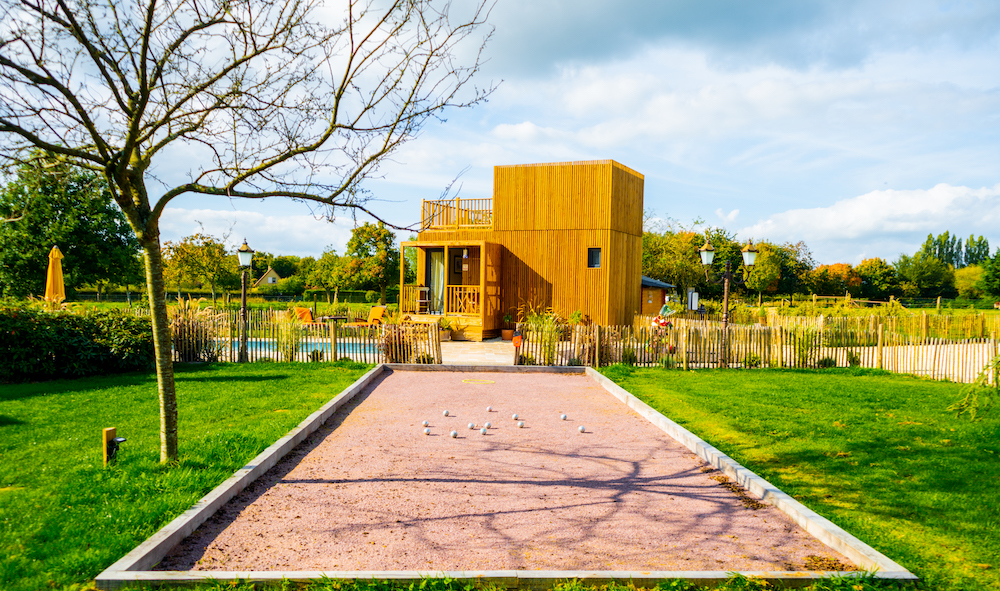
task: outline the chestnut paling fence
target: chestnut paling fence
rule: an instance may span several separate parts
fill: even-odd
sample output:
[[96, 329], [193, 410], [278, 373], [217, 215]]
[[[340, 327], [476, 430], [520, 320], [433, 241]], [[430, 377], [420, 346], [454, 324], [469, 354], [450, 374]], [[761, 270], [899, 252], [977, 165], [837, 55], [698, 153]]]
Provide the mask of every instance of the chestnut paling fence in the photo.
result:
[[[900, 323], [864, 325], [849, 317], [849, 322], [830, 321], [797, 326], [774, 326], [729, 324], [727, 343], [722, 323], [714, 320], [674, 319], [669, 327], [652, 326], [644, 317], [631, 326], [533, 325], [526, 323], [517, 325], [523, 336], [520, 363], [542, 365], [573, 365], [602, 366], [617, 363], [683, 369], [723, 367], [744, 368], [771, 367], [800, 368], [859, 366], [962, 382], [973, 382], [998, 352], [998, 343], [995, 337], [953, 339], [915, 335], [898, 330]], [[996, 376], [990, 376], [992, 383], [996, 383]]]
[[[313, 362], [334, 361], [346, 358], [363, 363], [441, 363], [441, 352], [437, 325], [416, 323], [397, 325], [352, 326], [337, 322], [302, 323], [293, 313], [251, 309], [248, 313], [246, 350], [248, 361]], [[171, 321], [174, 360], [186, 362], [213, 361], [237, 362], [240, 355], [240, 315], [238, 311], [214, 312], [210, 310], [192, 311], [172, 308]]]
[[[727, 343], [722, 323], [715, 319], [673, 318], [669, 327], [652, 326], [651, 317], [638, 317], [632, 326], [590, 326], [555, 323], [517, 325], [523, 336], [519, 362], [532, 365], [583, 365], [596, 367], [619, 363], [680, 369], [693, 369], [725, 366], [737, 368], [776, 367], [798, 368], [858, 366], [971, 383], [1000, 350], [990, 318], [971, 315], [967, 319], [946, 321], [933, 317], [780, 317], [776, 324], [729, 324]], [[365, 363], [442, 363], [437, 324], [383, 324], [370, 327], [331, 322], [306, 324], [290, 313], [261, 310], [248, 311], [247, 356], [249, 361], [331, 361], [346, 358]], [[171, 323], [175, 361], [239, 361], [239, 311], [171, 309]]]

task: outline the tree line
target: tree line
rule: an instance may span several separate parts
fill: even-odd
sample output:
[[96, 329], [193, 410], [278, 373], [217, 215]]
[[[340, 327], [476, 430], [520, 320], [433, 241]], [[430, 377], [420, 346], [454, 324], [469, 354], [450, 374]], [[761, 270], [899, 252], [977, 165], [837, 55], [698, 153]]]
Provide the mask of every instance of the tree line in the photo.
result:
[[755, 244], [759, 252], [755, 266], [749, 274], [742, 266], [741, 250], [743, 245], [736, 235], [722, 228], [702, 227], [700, 221], [686, 226], [671, 221], [648, 223], [643, 236], [643, 275], [676, 285], [681, 293], [692, 287], [705, 297], [721, 297], [722, 286], [707, 279], [698, 252], [707, 239], [717, 252], [709, 273], [714, 276], [721, 274], [727, 260], [733, 270], [741, 270], [746, 285], [731, 287], [738, 293], [774, 296], [798, 294], [833, 295], [875, 300], [887, 300], [892, 297], [921, 298], [941, 297], [974, 299], [989, 296], [1000, 296], [1000, 247], [991, 256], [989, 243], [986, 237], [971, 235], [964, 241], [948, 231], [938, 235], [931, 234], [913, 255], [902, 254], [893, 262], [877, 257], [865, 259], [857, 266], [846, 263], [817, 264], [805, 241], [780, 243], [764, 241]]
[[[49, 156], [36, 165], [18, 166], [12, 179], [0, 188], [0, 283], [0, 296], [20, 298], [44, 294], [49, 251], [56, 244], [64, 255], [64, 283], [69, 292], [93, 287], [99, 292], [115, 287], [138, 286], [144, 284], [144, 263], [138, 243], [121, 210], [108, 199], [106, 182], [99, 175]], [[258, 279], [271, 267], [282, 279], [275, 285], [260, 286], [258, 293], [300, 296], [309, 286], [325, 289], [329, 299], [335, 298], [338, 290], [376, 291], [384, 304], [386, 288], [399, 282], [399, 255], [395, 234], [382, 224], [365, 223], [355, 228], [343, 254], [330, 247], [319, 258], [279, 255], [261, 251], [254, 254], [250, 276]], [[240, 288], [241, 273], [234, 247], [228, 245], [228, 236], [216, 237], [201, 231], [176, 241], [164, 242], [164, 279], [167, 286], [207, 289], [215, 300], [219, 292]]]

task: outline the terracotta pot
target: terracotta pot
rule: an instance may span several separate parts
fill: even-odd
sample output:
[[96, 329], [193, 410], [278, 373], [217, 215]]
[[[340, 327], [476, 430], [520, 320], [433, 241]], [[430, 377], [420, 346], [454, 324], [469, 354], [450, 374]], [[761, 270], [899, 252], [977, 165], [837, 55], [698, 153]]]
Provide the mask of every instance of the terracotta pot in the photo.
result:
[[451, 341], [451, 329], [446, 330], [442, 329], [439, 329], [439, 341]]
[[513, 337], [514, 329], [501, 329], [501, 334], [502, 340], [507, 341], [511, 341]]

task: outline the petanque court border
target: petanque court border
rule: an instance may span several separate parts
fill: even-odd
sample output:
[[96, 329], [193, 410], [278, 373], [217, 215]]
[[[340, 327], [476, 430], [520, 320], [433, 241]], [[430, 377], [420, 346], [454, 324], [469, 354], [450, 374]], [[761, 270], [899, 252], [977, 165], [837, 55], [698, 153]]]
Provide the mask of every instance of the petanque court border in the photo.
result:
[[[612, 581], [632, 581], [638, 587], [651, 587], [665, 579], [685, 579], [711, 588], [733, 575], [732, 571], [532, 571], [525, 570], [481, 571], [157, 571], [151, 570], [178, 544], [231, 499], [275, 465], [307, 437], [318, 429], [340, 408], [385, 372], [424, 371], [515, 373], [557, 373], [586, 375], [634, 411], [765, 502], [771, 504], [814, 537], [851, 560], [855, 565], [879, 578], [915, 582], [919, 579], [906, 569], [800, 503], [776, 487], [638, 399], [590, 367], [410, 365], [397, 364], [380, 364], [369, 371], [187, 510], [101, 573], [94, 581], [99, 589], [116, 589], [127, 584], [156, 585], [184, 585], [202, 582], [248, 581], [263, 584], [322, 579], [363, 579], [408, 580], [439, 576], [462, 580], [476, 580], [503, 585], [512, 589], [548, 589], [561, 580], [578, 579], [595, 584], [606, 584]], [[808, 571], [739, 571], [743, 575], [781, 583], [787, 587], [804, 587], [818, 579], [834, 575], [858, 575], [854, 572]]]

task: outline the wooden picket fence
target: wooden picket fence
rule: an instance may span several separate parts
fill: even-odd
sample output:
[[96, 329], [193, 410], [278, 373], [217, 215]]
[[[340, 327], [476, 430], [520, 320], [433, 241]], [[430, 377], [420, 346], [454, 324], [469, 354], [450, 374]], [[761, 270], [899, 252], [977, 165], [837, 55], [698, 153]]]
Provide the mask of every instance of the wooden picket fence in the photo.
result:
[[672, 319], [671, 327], [658, 327], [637, 323], [631, 326], [559, 325], [540, 330], [527, 324], [518, 325], [524, 337], [520, 363], [537, 365], [583, 365], [596, 367], [619, 363], [642, 366], [658, 366], [683, 370], [714, 367], [749, 368], [769, 367], [802, 368], [859, 366], [967, 383], [974, 381], [991, 359], [999, 353], [997, 340], [992, 335], [985, 338], [952, 339], [916, 336], [894, 331], [896, 326], [875, 324], [875, 331], [846, 324], [818, 324], [783, 327], [729, 324], [727, 344], [721, 321], [688, 319]]
[[[248, 361], [319, 362], [346, 359], [364, 363], [441, 363], [441, 352], [437, 325], [417, 323], [399, 325], [351, 326], [335, 322], [304, 324], [292, 314], [282, 311], [252, 310], [248, 312], [246, 351]], [[240, 356], [240, 311], [214, 312], [210, 310], [188, 311], [172, 310], [171, 322], [174, 360], [187, 362], [208, 361], [238, 362]]]

